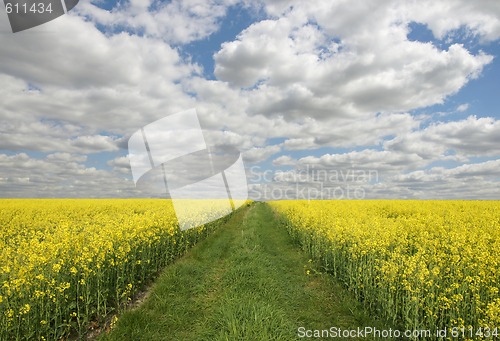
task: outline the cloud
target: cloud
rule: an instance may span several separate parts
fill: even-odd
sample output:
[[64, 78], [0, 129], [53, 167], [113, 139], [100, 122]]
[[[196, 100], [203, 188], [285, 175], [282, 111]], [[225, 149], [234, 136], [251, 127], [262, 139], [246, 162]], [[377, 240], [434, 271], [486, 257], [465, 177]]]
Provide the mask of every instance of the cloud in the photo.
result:
[[500, 171], [500, 160], [491, 160], [485, 162], [473, 164], [466, 164], [453, 168], [449, 169], [441, 167], [435, 167], [428, 170], [422, 170], [399, 175], [387, 181], [387, 187], [397, 189], [405, 189], [408, 194], [416, 198], [438, 198], [449, 199], [456, 198], [459, 192], [462, 199], [497, 199], [500, 195]]
[[384, 143], [384, 147], [388, 150], [397, 151], [405, 153], [414, 153], [425, 159], [436, 160], [447, 155], [452, 155], [456, 154], [457, 157], [466, 157], [485, 156], [496, 157], [500, 156], [500, 122], [494, 118], [488, 117], [477, 118], [476, 116], [469, 116], [467, 119], [458, 121], [444, 122], [433, 123], [424, 129], [415, 131], [411, 133], [399, 136], [391, 140]]
[[[425, 170], [417, 170], [407, 173], [394, 173], [392, 168], [378, 170], [361, 167], [357, 164], [353, 167], [346, 167], [340, 162], [334, 162], [325, 167], [325, 160], [331, 157], [321, 158], [315, 163], [308, 159], [304, 160], [299, 160], [300, 166], [288, 171], [265, 171], [253, 169], [254, 182], [250, 189], [251, 198], [259, 200], [304, 199], [369, 199], [392, 198], [419, 199], [454, 199], [458, 197], [462, 199], [497, 199], [500, 195], [500, 160], [493, 160], [472, 164], [466, 164], [452, 168], [435, 167]], [[362, 157], [339, 155], [339, 159], [349, 158], [353, 159]], [[289, 160], [282, 159], [288, 164]], [[377, 159], [377, 156], [368, 158]]]
[[72, 124], [50, 121], [42, 122], [25, 117], [23, 120], [7, 121], [0, 124], [0, 132], [3, 138], [0, 142], [0, 149], [16, 151], [22, 151], [55, 152], [78, 153], [83, 154], [116, 151], [119, 149], [119, 143], [123, 139], [115, 136], [97, 135], [86, 135], [86, 130], [79, 126]]
[[[427, 0], [411, 3], [408, 10], [413, 20], [427, 24], [437, 38], [443, 38], [457, 30], [466, 27], [470, 35], [479, 35], [483, 40], [492, 41], [500, 38], [500, 7], [497, 2], [489, 0], [480, 0], [472, 2], [464, 0], [451, 0], [439, 2]], [[420, 9], [426, 8], [425, 12]]]
[[274, 162], [272, 162], [274, 166], [291, 166], [296, 165], [296, 160], [294, 160], [291, 156], [285, 155], [283, 155], [272, 161]]
[[[483, 157], [498, 158], [500, 154], [498, 149], [499, 141], [498, 121], [492, 118], [479, 118], [471, 116], [466, 119], [459, 121], [433, 123], [424, 128], [401, 134], [383, 144], [383, 150], [366, 148], [361, 150], [337, 154], [326, 154], [319, 156], [308, 156], [297, 159], [289, 156], [281, 156], [273, 161], [273, 166], [290, 166], [294, 168], [271, 180], [267, 177], [260, 188], [253, 195], [264, 198], [269, 193], [282, 193], [291, 187], [292, 196], [303, 195], [304, 191], [310, 191], [315, 195], [321, 194], [324, 199], [333, 198], [333, 190], [338, 187], [337, 194], [341, 193], [340, 188], [346, 193], [349, 188], [364, 193], [363, 198], [452, 198], [459, 197], [473, 199], [482, 198], [496, 199], [500, 194], [498, 187], [500, 181], [499, 164], [500, 160], [494, 159], [475, 163], [469, 160], [474, 157]], [[314, 175], [324, 174], [347, 174], [351, 172], [373, 172], [367, 174], [376, 174], [376, 181], [347, 182], [340, 185], [329, 177], [320, 181], [314, 180]], [[432, 166], [436, 162], [446, 162], [450, 162], [448, 167]]]
[[246, 151], [243, 153], [243, 157], [244, 161], [251, 163], [257, 163], [263, 161], [267, 159], [271, 156], [277, 153], [282, 149], [279, 145], [269, 145], [271, 146], [261, 147], [255, 147]]
[[316, 141], [317, 139], [313, 137], [309, 137], [305, 138], [293, 138], [286, 140], [283, 144], [285, 149], [288, 150], [301, 150], [312, 149], [317, 147]]
[[[183, 64], [177, 51], [161, 40], [122, 33], [111, 35], [106, 35], [100, 31], [90, 22], [86, 22], [79, 16], [68, 15], [28, 31], [17, 34], [2, 34], [0, 41], [4, 47], [0, 53], [2, 61], [0, 72], [25, 80], [40, 87], [57, 86], [74, 89], [111, 87], [116, 90], [120, 85], [139, 85], [146, 86], [146, 79], [153, 82], [177, 80], [196, 70], [188, 64]], [[33, 55], [37, 56], [36, 61], [33, 60]]]
[[319, 156], [306, 156], [294, 161], [292, 158], [279, 158], [273, 161], [278, 165], [295, 165], [296, 169], [312, 168], [316, 169], [339, 170], [355, 169], [360, 170], [372, 170], [382, 173], [397, 173], [409, 169], [416, 169], [424, 166], [428, 163], [415, 153], [402, 153], [383, 150], [364, 149], [360, 151], [355, 151], [339, 154], [326, 154]]
[[0, 154], [0, 190], [3, 197], [107, 197], [111, 196], [116, 197], [145, 196], [149, 195], [136, 190], [130, 178], [116, 173], [85, 166], [86, 157], [64, 153], [55, 153], [40, 159], [31, 157], [24, 153], [12, 155]]
[[241, 33], [236, 40], [224, 43], [220, 51], [215, 54], [215, 75], [221, 80], [244, 89], [252, 105], [248, 112], [273, 117], [283, 115], [287, 120], [296, 119], [306, 115], [322, 121], [333, 118], [360, 117], [379, 112], [402, 112], [442, 103], [449, 96], [457, 92], [472, 79], [476, 78], [493, 57], [481, 52], [475, 55], [459, 44], [453, 44], [445, 51], [429, 43], [408, 40], [410, 19], [405, 16], [405, 9], [389, 1], [386, 6], [378, 4], [354, 6], [346, 2], [319, 2], [313, 6], [295, 3], [293, 8], [280, 17], [255, 23]]
[[122, 28], [126, 30], [165, 40], [170, 43], [180, 43], [184, 44], [205, 38], [220, 29], [220, 19], [224, 17], [228, 7], [237, 2], [232, 0], [221, 1], [215, 0], [175, 0], [168, 2], [145, 0], [131, 0], [109, 11], [98, 7], [89, 2], [85, 2], [77, 7], [77, 12], [88, 17], [94, 22], [112, 29]]
[[361, 120], [352, 118], [340, 118], [329, 120], [327, 125], [317, 121], [318, 120], [308, 119], [302, 120], [298, 126], [298, 130], [290, 129], [291, 124], [287, 125], [283, 125], [284, 136], [291, 137], [284, 142], [284, 148], [288, 150], [298, 150], [315, 149], [326, 146], [335, 147], [371, 146], [380, 144], [386, 136], [397, 136], [406, 134], [419, 126], [421, 120], [406, 113], [392, 113], [390, 114], [375, 114], [367, 115], [362, 122]]
[[54, 162], [60, 162], [64, 163], [71, 162], [82, 163], [86, 161], [88, 156], [84, 155], [76, 155], [68, 153], [55, 153], [47, 155], [46, 160], [48, 160]]
[[456, 109], [457, 112], [464, 112], [468, 110], [469, 106], [468, 102], [463, 104], [459, 105]]
[[107, 165], [113, 167], [113, 170], [124, 174], [131, 174], [131, 170], [129, 158], [126, 156], [121, 156], [106, 162]]
[[193, 98], [184, 92], [181, 80], [188, 79], [199, 72], [199, 67], [181, 59], [179, 52], [161, 40], [123, 33], [107, 35], [101, 32], [91, 23], [78, 16], [68, 15], [29, 31], [13, 35], [9, 34], [0, 34], [0, 42], [4, 47], [0, 52], [1, 63], [0, 68], [0, 114], [2, 118], [0, 129], [4, 135], [1, 144], [4, 149], [31, 151], [81, 153], [118, 150], [118, 145], [122, 143], [121, 136], [127, 137], [138, 128], [159, 118], [194, 106]]
[[[366, 32], [368, 28], [373, 27], [375, 32], [389, 21], [397, 19], [401, 21], [425, 23], [437, 38], [443, 39], [449, 34], [466, 27], [471, 35], [479, 35], [484, 40], [491, 41], [500, 38], [500, 9], [496, 1], [486, 0], [479, 0], [472, 2], [465, 0], [458, 0], [434, 1], [430, 0], [410, 1], [391, 0], [371, 1], [355, 4], [351, 2], [342, 0], [330, 1], [326, 0], [317, 1], [313, 4], [305, 4], [299, 0], [261, 0], [260, 3], [266, 12], [275, 17], [280, 17], [295, 10], [299, 12], [312, 14], [316, 20], [330, 29], [353, 35]], [[358, 20], [362, 17], [366, 20]]]
[[[293, 168], [273, 186], [286, 191], [291, 176], [310, 167], [327, 171], [375, 170], [381, 181], [355, 184], [369, 197], [422, 197], [437, 196], [498, 197], [498, 174], [494, 171], [499, 155], [500, 129], [497, 118], [474, 116], [459, 120], [454, 117], [470, 109], [462, 99], [454, 100], [444, 122], [431, 122], [436, 115], [430, 108], [426, 115], [416, 115], [415, 110], [443, 103], [481, 75], [494, 58], [475, 47], [500, 38], [500, 7], [487, 0], [469, 2], [458, 0], [412, 2], [391, 0], [369, 1], [357, 4], [343, 0], [306, 2], [280, 0], [252, 2], [231, 0], [176, 0], [165, 3], [149, 0], [130, 0], [107, 10], [98, 8], [98, 3], [82, 2], [71, 13], [27, 32], [0, 35], [0, 97], [0, 148], [4, 154], [0, 154], [0, 188], [3, 196], [127, 196], [148, 195], [133, 187], [127, 156], [123, 156], [129, 136], [143, 126], [171, 114], [195, 107], [198, 111], [206, 143], [225, 152], [238, 147], [249, 166], [271, 159], [273, 167]], [[232, 5], [263, 11], [254, 16], [255, 22], [231, 40], [223, 43], [214, 55], [215, 79], [205, 79], [200, 65], [193, 63], [182, 49], [200, 41], [211, 44], [210, 36], [225, 28], [220, 26]], [[438, 42], [409, 41], [411, 23], [427, 25]], [[335, 188], [331, 183], [319, 188], [317, 183], [303, 180], [302, 185], [324, 191]], [[324, 152], [328, 147], [350, 149], [344, 153]], [[203, 166], [192, 165], [192, 174], [203, 174]], [[5, 14], [0, 29], [9, 30]], [[295, 195], [303, 189], [293, 188]]]

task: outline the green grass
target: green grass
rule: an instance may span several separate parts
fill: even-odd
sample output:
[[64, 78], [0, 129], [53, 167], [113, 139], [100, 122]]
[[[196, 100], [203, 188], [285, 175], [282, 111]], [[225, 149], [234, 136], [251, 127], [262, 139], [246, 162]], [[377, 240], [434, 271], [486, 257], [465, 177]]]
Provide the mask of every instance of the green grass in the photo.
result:
[[315, 329], [327, 329], [333, 326], [345, 329], [368, 326], [382, 328], [380, 323], [371, 318], [351, 299], [349, 294], [328, 275], [319, 273], [307, 257], [291, 239], [284, 228], [278, 226], [269, 205], [256, 203], [239, 211], [221, 228], [196, 246], [185, 256], [167, 268], [154, 285], [147, 299], [138, 307], [123, 313], [110, 333], [101, 336], [101, 340], [296, 340], [298, 328]]

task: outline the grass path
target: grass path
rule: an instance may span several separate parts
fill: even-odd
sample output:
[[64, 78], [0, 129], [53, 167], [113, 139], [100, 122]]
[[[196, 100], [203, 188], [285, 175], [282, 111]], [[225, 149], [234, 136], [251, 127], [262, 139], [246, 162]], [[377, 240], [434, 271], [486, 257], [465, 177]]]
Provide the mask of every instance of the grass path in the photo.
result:
[[345, 329], [380, 325], [368, 317], [349, 299], [345, 291], [334, 282], [330, 276], [317, 273], [305, 254], [292, 241], [285, 230], [277, 226], [269, 205], [256, 203], [249, 207], [236, 212], [226, 225], [217, 230], [214, 234], [193, 248], [187, 255], [168, 267], [156, 282], [146, 301], [138, 307], [122, 314], [112, 332], [101, 336], [101, 340], [296, 340], [299, 326], [309, 329], [327, 329], [333, 326]]

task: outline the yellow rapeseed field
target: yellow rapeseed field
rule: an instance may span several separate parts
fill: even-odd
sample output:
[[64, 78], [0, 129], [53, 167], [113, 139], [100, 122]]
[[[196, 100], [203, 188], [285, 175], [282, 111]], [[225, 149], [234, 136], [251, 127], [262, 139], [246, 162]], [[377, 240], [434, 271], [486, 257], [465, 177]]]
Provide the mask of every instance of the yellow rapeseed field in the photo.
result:
[[270, 203], [294, 238], [352, 291], [372, 311], [386, 318], [398, 327], [409, 330], [428, 329], [432, 331], [447, 328], [449, 336], [458, 336], [452, 339], [495, 339], [494, 334], [500, 336], [500, 201], [391, 201], [379, 200], [375, 201], [278, 201]]
[[[0, 340], [19, 339], [53, 340], [72, 334], [80, 334], [91, 324], [102, 322], [102, 318], [131, 299], [138, 289], [164, 266], [183, 253], [216, 226], [220, 221], [184, 231], [180, 231], [171, 201], [158, 199], [0, 199]], [[212, 219], [200, 215], [217, 214], [219, 207], [217, 200], [197, 201], [193, 202], [193, 221], [208, 221]]]

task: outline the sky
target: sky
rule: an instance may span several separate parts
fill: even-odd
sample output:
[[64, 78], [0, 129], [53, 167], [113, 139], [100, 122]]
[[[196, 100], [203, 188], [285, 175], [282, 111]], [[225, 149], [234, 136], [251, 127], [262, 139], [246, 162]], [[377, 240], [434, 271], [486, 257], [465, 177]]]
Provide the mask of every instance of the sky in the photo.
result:
[[144, 197], [158, 195], [149, 189], [136, 187], [132, 175], [127, 150], [129, 138], [143, 126], [177, 113], [195, 108], [207, 140], [212, 147], [239, 149], [244, 162], [250, 197], [257, 200], [282, 199], [500, 199], [500, 2], [496, 0], [377, 0], [358, 2], [343, 0], [300, 1], [296, 0], [187, 0], [157, 1], [148, 0], [92, 1], [82, 0], [68, 14], [32, 29], [12, 34], [5, 10], [0, 10], [0, 197]]

